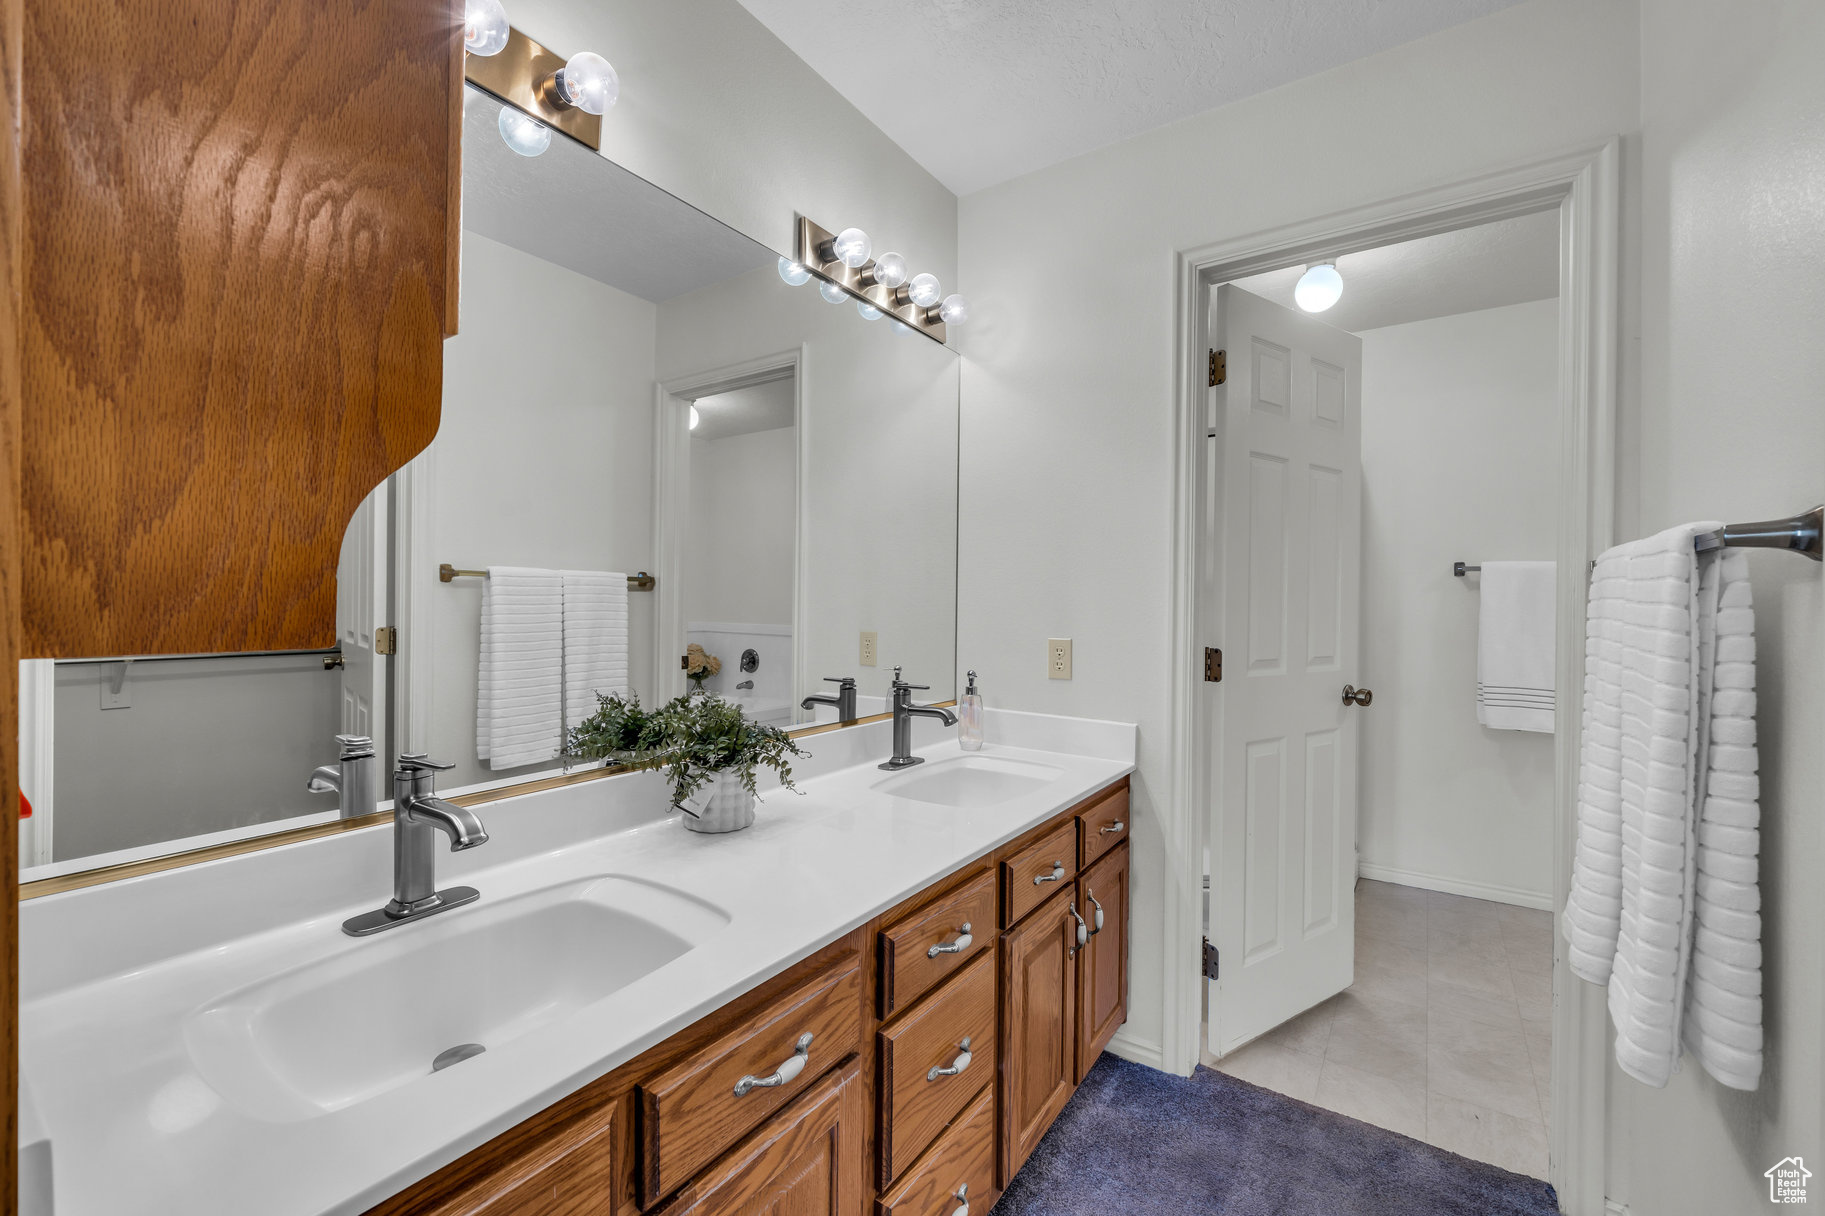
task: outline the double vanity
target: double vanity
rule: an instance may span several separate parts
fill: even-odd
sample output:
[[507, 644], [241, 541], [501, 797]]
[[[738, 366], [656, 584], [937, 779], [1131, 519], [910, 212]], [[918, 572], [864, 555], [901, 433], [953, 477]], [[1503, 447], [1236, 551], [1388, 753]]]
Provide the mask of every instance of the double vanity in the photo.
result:
[[57, 1216], [121, 1213], [419, 1214], [708, 1213], [742, 1210], [773, 1194], [795, 1211], [904, 1216], [986, 1212], [1125, 1017], [1130, 726], [990, 711], [985, 750], [966, 754], [938, 722], [914, 723], [915, 767], [884, 773], [892, 726], [880, 721], [808, 736], [797, 793], [766, 789], [754, 827], [721, 837], [683, 831], [655, 774], [588, 777], [511, 798], [455, 797], [486, 825], [485, 846], [437, 854], [438, 878], [478, 889], [474, 903], [367, 937], [341, 928], [392, 890], [392, 827], [377, 826], [29, 900], [21, 906], [22, 1042], [28, 1119], [50, 1142]]

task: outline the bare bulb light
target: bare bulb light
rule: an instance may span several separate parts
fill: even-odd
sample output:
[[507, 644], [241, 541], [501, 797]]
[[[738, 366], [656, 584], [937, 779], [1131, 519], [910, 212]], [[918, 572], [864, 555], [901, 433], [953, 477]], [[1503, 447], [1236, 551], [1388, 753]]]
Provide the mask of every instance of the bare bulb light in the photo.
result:
[[848, 297], [843, 289], [835, 284], [826, 281], [819, 284], [819, 292], [826, 301], [833, 304], [840, 303]]
[[495, 55], [503, 49], [508, 41], [510, 27], [501, 0], [465, 0], [465, 22], [464, 31], [465, 49], [470, 54], [483, 57]]
[[865, 320], [872, 321], [880, 318], [883, 314], [880, 310], [864, 300], [856, 300], [856, 309], [859, 315]]
[[845, 229], [836, 236], [832, 243], [832, 256], [850, 269], [858, 269], [868, 262], [871, 250], [871, 241], [863, 230], [852, 227]]
[[689, 408], [689, 429], [694, 431], [698, 427], [700, 420], [699, 410], [694, 405]]
[[601, 115], [614, 106], [618, 98], [618, 77], [612, 65], [600, 55], [585, 51], [572, 56], [551, 78], [558, 102], [565, 106], [580, 109], [587, 113]]
[[551, 129], [521, 111], [510, 106], [504, 106], [500, 111], [497, 123], [501, 136], [509, 148], [520, 155], [528, 157], [540, 156], [549, 146], [552, 138]]
[[896, 336], [904, 336], [913, 333], [913, 328], [896, 319], [891, 322], [890, 328], [892, 333]]
[[968, 320], [968, 302], [959, 294], [953, 294], [944, 298], [939, 309], [940, 319], [948, 326], [961, 326]]
[[780, 278], [789, 286], [799, 286], [808, 281], [812, 273], [803, 265], [781, 256], [778, 266]]
[[1343, 281], [1333, 262], [1323, 262], [1309, 265], [1294, 288], [1294, 300], [1302, 310], [1313, 313], [1325, 311], [1337, 303], [1343, 291]]
[[900, 254], [893, 252], [884, 252], [876, 260], [872, 278], [876, 284], [891, 289], [897, 288], [906, 283], [908, 276], [908, 268], [905, 260]]
[[908, 289], [910, 301], [924, 309], [937, 305], [942, 297], [942, 290], [939, 280], [929, 273], [922, 273], [911, 278]]

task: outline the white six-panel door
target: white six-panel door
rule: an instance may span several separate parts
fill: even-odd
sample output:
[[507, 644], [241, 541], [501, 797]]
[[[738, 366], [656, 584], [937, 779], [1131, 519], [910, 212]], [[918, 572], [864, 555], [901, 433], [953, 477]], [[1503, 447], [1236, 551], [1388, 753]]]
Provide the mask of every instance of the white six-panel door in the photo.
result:
[[1225, 285], [1216, 291], [1212, 341], [1227, 353], [1227, 384], [1212, 390], [1213, 484], [1210, 496], [1210, 589], [1221, 609], [1203, 616], [1224, 652], [1223, 682], [1207, 685], [1210, 758], [1211, 936], [1219, 951], [1220, 973], [1209, 991], [1209, 1046], [1220, 1055], [1346, 988], [1353, 975], [1357, 717], [1374, 710], [1343, 705], [1342, 687], [1358, 682], [1361, 340], [1310, 317]]

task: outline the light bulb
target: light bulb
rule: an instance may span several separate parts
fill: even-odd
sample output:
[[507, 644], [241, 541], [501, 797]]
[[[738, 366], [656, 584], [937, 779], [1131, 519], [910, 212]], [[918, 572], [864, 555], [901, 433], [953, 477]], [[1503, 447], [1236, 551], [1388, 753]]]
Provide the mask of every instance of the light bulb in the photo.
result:
[[503, 49], [509, 38], [510, 25], [500, 0], [465, 0], [465, 23], [464, 30], [465, 48], [469, 54], [485, 57], [495, 55]]
[[896, 252], [885, 252], [876, 259], [873, 275], [874, 283], [890, 289], [898, 288], [907, 281], [908, 268], [904, 258]]
[[833, 304], [842, 302], [847, 296], [846, 292], [840, 287], [833, 283], [826, 281], [820, 283], [819, 292], [826, 301]]
[[497, 126], [506, 145], [521, 156], [538, 157], [549, 147], [552, 137], [550, 128], [511, 106], [504, 106], [500, 111]]
[[832, 241], [832, 251], [834, 258], [853, 270], [859, 268], [869, 261], [871, 243], [866, 233], [858, 228], [851, 227], [843, 230]]
[[942, 296], [942, 290], [938, 278], [928, 273], [921, 273], [912, 278], [908, 289], [910, 301], [923, 308], [928, 308], [938, 304]]
[[689, 429], [694, 431], [698, 427], [700, 420], [699, 410], [694, 405], [689, 408]]
[[1294, 300], [1302, 310], [1313, 313], [1325, 311], [1337, 303], [1343, 291], [1343, 281], [1333, 262], [1324, 262], [1309, 265], [1294, 288]]
[[553, 81], [558, 99], [565, 105], [577, 108], [591, 114], [600, 115], [616, 104], [618, 97], [618, 77], [613, 67], [606, 59], [592, 52], [584, 51], [572, 56], [562, 68], [554, 74]]
[[901, 321], [896, 319], [891, 322], [890, 328], [892, 333], [896, 336], [903, 336], [911, 334], [913, 332], [912, 328]]
[[787, 285], [794, 286], [802, 285], [810, 279], [811, 273], [805, 266], [781, 256], [778, 265], [779, 276]]
[[944, 298], [939, 308], [940, 318], [948, 326], [961, 326], [968, 320], [968, 302], [959, 294], [953, 294]]
[[880, 318], [883, 314], [881, 310], [873, 306], [865, 300], [856, 300], [856, 309], [859, 315], [865, 320], [872, 321]]

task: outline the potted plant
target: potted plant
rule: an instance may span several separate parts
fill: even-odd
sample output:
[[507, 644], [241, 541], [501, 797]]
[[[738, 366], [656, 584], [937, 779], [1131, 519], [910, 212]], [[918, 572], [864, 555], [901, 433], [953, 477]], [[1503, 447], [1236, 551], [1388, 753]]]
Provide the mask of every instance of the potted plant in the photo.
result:
[[672, 786], [673, 806], [685, 812], [687, 829], [708, 833], [731, 832], [753, 823], [759, 767], [772, 768], [786, 789], [797, 789], [791, 778], [791, 758], [805, 754], [783, 729], [749, 720], [736, 703], [695, 692], [672, 701], [661, 710], [666, 742], [663, 752], [653, 756], [650, 767], [662, 769]]
[[650, 711], [643, 708], [637, 695], [625, 696], [618, 694], [597, 694], [598, 711], [568, 731], [564, 755], [567, 760], [605, 760], [612, 764], [627, 764], [636, 767], [653, 767], [645, 762], [666, 746], [666, 726], [662, 710]]
[[702, 691], [705, 679], [720, 673], [721, 662], [718, 657], [707, 654], [699, 643], [690, 643], [684, 657], [684, 669], [688, 678], [692, 681], [694, 691]]

